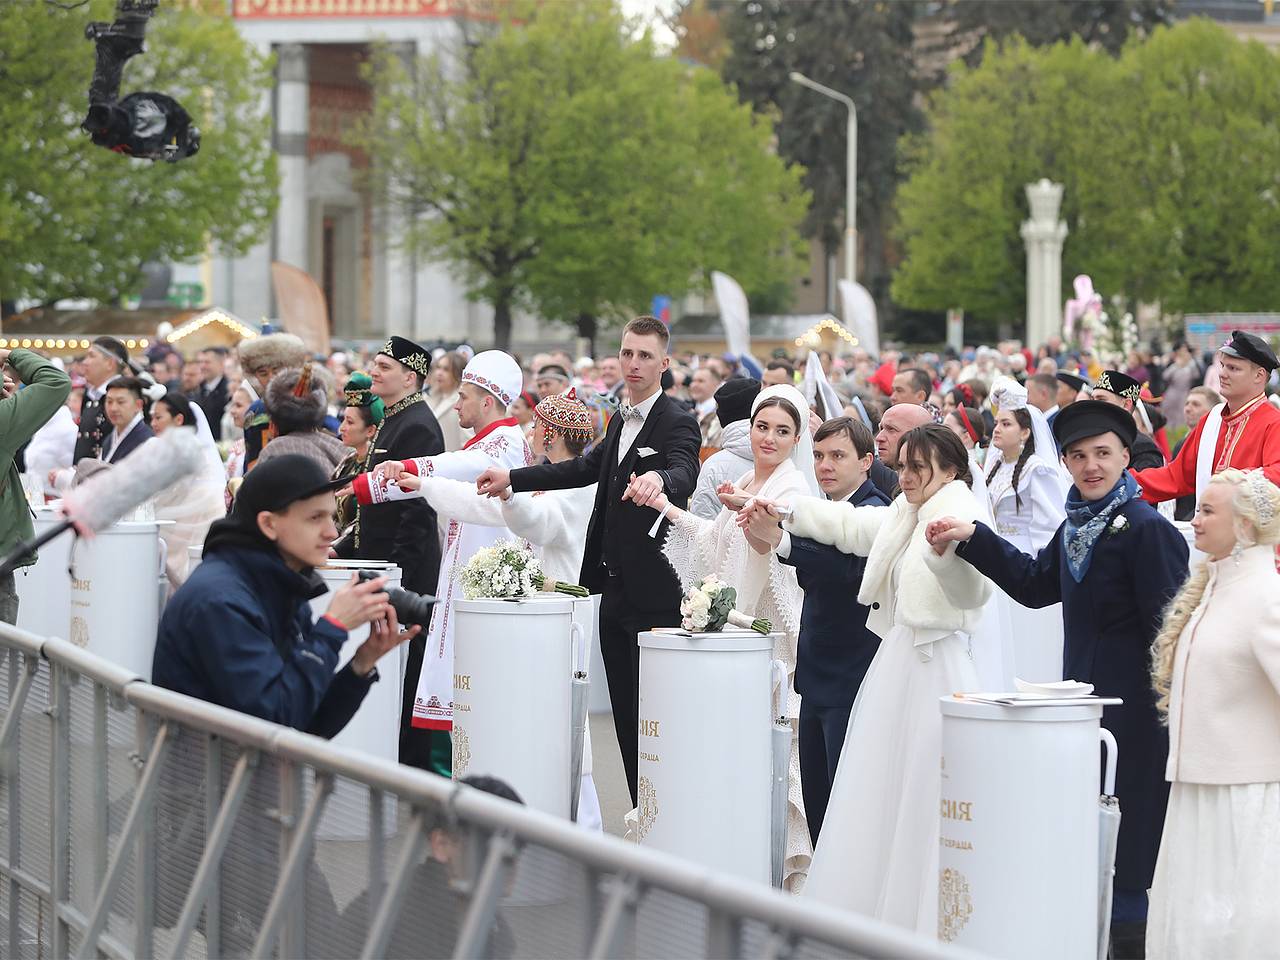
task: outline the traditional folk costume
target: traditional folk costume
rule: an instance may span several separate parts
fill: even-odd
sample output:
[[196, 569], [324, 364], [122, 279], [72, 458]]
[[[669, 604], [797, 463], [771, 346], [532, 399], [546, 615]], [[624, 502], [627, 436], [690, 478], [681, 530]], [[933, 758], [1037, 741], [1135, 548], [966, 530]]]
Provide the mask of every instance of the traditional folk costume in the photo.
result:
[[[351, 530], [334, 545], [335, 553], [344, 558], [394, 561], [400, 568], [403, 588], [418, 593], [430, 593], [438, 578], [441, 552], [435, 513], [425, 501], [418, 499], [371, 508], [357, 504]], [[440, 429], [421, 392], [414, 392], [387, 407], [383, 420], [371, 443], [365, 469], [371, 469], [381, 462], [444, 452], [444, 444]], [[424, 656], [426, 638], [422, 632], [409, 641], [401, 714], [399, 762], [425, 769], [448, 769], [449, 745], [446, 737], [440, 744], [424, 733], [412, 730], [410, 724], [418, 671]], [[380, 352], [424, 377], [429, 373], [431, 358], [427, 351], [406, 338], [391, 336]]]
[[[1186, 438], [1172, 463], [1157, 469], [1136, 470], [1135, 476], [1142, 488], [1142, 497], [1152, 504], [1194, 494], [1198, 499], [1210, 477], [1229, 467], [1244, 470], [1261, 468], [1271, 482], [1280, 484], [1280, 411], [1268, 403], [1264, 392], [1234, 410], [1228, 410], [1226, 403], [1220, 403], [1201, 419]], [[1280, 364], [1271, 348], [1261, 338], [1243, 331], [1234, 331], [1231, 339], [1220, 349], [1221, 353], [1247, 360], [1272, 371]]]
[[[547, 578], [571, 584], [578, 581], [597, 485], [546, 492], [513, 494], [507, 501], [478, 494], [473, 480], [450, 479], [437, 472], [423, 478], [420, 492], [442, 516], [448, 517], [468, 532], [490, 528], [502, 536], [513, 535], [527, 540], [538, 555]], [[551, 429], [580, 438], [583, 445], [591, 439], [593, 428], [591, 414], [572, 387], [563, 394], [550, 396], [536, 405], [534, 429]], [[603, 826], [598, 797], [593, 779], [590, 728], [585, 733], [577, 823], [586, 829], [601, 830]]]
[[[475, 552], [511, 535], [507, 528], [474, 525], [449, 517], [445, 556], [439, 572], [435, 593], [438, 600], [431, 617], [421, 669], [417, 677], [406, 677], [406, 683], [416, 681], [417, 686], [410, 723], [414, 729], [447, 732], [453, 727], [453, 603], [461, 597], [460, 576], [463, 567]], [[421, 478], [438, 477], [473, 482], [490, 467], [510, 469], [532, 465], [532, 455], [517, 421], [510, 417], [495, 421], [472, 437], [460, 451], [402, 460], [403, 468]], [[501, 351], [485, 351], [472, 358], [463, 372], [463, 381], [493, 394], [505, 408], [510, 406], [521, 388], [523, 376], [517, 361]], [[358, 475], [352, 485], [362, 513], [383, 511], [388, 503], [425, 502], [423, 491], [405, 491], [376, 472]], [[433, 749], [431, 770], [449, 775], [438, 752]]]
[[[1111, 492], [1096, 501], [1086, 501], [1072, 488], [1066, 503], [1066, 519], [1047, 546], [1032, 558], [979, 522], [971, 539], [958, 545], [956, 553], [1021, 604], [1037, 608], [1061, 602], [1064, 624], [1063, 677], [1092, 683], [1098, 696], [1123, 698], [1123, 705], [1104, 708], [1103, 725], [1115, 735], [1121, 755], [1129, 759], [1119, 765], [1116, 787], [1122, 812], [1116, 867], [1113, 923], [1141, 923], [1145, 917], [1145, 892], [1151, 885], [1168, 792], [1164, 776], [1169, 737], [1157, 714], [1149, 670], [1149, 652], [1166, 607], [1187, 576], [1187, 544], [1177, 529], [1138, 497], [1137, 483], [1125, 472]], [[1137, 427], [1128, 411], [1101, 401], [1078, 401], [1060, 412], [1053, 429], [1060, 448], [1111, 431], [1127, 446], [1133, 442]]]
[[[368, 374], [358, 372], [351, 375], [344, 388], [344, 406], [368, 409], [373, 425], [379, 426], [385, 418], [385, 406], [382, 400], [371, 392], [372, 382]], [[341, 539], [353, 533], [357, 506], [354, 494], [345, 494], [337, 498], [337, 508], [334, 521]], [[333, 473], [333, 478], [350, 477], [368, 471], [368, 462], [375, 446], [371, 440], [363, 457], [358, 456], [356, 449], [350, 449]]]

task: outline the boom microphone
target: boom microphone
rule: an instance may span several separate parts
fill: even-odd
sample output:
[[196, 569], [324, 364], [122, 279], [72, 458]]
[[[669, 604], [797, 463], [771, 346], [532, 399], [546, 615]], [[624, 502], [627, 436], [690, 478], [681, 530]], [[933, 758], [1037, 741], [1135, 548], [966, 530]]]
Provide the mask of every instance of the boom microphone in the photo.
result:
[[17, 545], [0, 566], [0, 576], [10, 573], [35, 550], [70, 528], [74, 528], [77, 535], [89, 537], [113, 524], [127, 513], [176, 482], [199, 471], [203, 462], [202, 443], [194, 430], [171, 429], [155, 440], [145, 443], [117, 467], [102, 471], [68, 493], [61, 505], [64, 520], [38, 536]]

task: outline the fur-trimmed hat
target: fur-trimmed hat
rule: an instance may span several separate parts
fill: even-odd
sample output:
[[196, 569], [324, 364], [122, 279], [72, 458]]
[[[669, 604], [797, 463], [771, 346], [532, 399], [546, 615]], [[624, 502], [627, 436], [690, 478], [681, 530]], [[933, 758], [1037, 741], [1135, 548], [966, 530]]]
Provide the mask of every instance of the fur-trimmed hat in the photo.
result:
[[241, 341], [237, 348], [242, 368], [249, 373], [267, 366], [276, 369], [301, 367], [308, 355], [307, 348], [301, 339], [293, 334], [283, 333], [275, 333]]

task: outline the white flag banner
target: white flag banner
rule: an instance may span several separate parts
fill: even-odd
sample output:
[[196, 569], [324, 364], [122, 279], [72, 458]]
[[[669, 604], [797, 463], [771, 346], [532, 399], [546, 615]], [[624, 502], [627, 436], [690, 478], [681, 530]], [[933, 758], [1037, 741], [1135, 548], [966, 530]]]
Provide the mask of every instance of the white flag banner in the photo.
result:
[[880, 351], [880, 343], [877, 313], [875, 304], [869, 292], [860, 284], [846, 280], [839, 280], [839, 287], [843, 308], [845, 326], [859, 339], [859, 345], [878, 358]]
[[748, 300], [741, 286], [732, 277], [718, 271], [712, 271], [713, 290], [719, 309], [729, 351], [741, 358], [751, 356], [749, 323], [750, 319]]
[[818, 351], [812, 349], [808, 352], [801, 389], [808, 404], [821, 415], [824, 421], [843, 415], [844, 404], [826, 376], [822, 368]]

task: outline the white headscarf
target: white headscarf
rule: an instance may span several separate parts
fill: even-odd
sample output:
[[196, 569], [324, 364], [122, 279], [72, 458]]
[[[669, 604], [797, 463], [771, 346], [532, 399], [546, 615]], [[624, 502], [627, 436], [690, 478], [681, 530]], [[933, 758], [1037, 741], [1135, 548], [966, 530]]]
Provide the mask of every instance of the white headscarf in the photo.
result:
[[[1029, 403], [1026, 388], [1011, 378], [999, 377], [993, 385], [991, 397], [997, 411], [1014, 411], [1025, 408], [1031, 420], [1034, 449], [1033, 456], [1056, 468], [1060, 480], [1070, 484], [1070, 477], [1062, 463], [1055, 438], [1044, 414], [1039, 408]], [[1063, 495], [1065, 499], [1067, 486], [1063, 486]]]
[[804, 479], [810, 495], [819, 498], [823, 496], [816, 479], [814, 465], [813, 442], [809, 427], [809, 405], [802, 394], [793, 386], [784, 384], [767, 387], [759, 392], [752, 405], [752, 419], [762, 402], [773, 397], [785, 400], [795, 409], [800, 421], [800, 428], [789, 458]]

